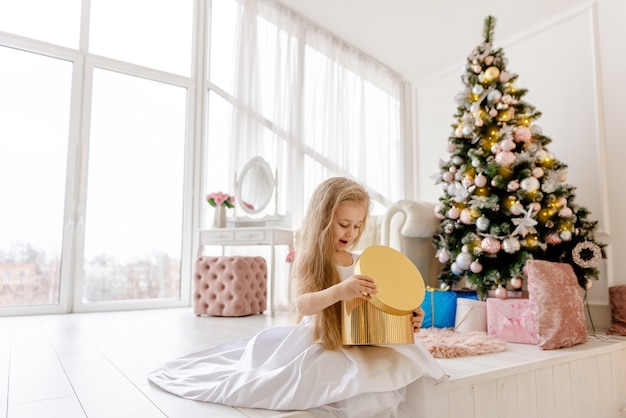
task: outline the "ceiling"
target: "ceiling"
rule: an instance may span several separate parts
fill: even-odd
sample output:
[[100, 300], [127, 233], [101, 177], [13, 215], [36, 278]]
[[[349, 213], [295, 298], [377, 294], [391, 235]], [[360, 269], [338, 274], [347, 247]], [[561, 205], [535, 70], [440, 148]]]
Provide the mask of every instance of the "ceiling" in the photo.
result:
[[483, 24], [486, 16], [493, 15], [497, 19], [494, 38], [494, 46], [504, 46], [503, 43], [533, 29], [544, 27], [561, 14], [590, 4], [590, 0], [528, 0], [522, 1], [485, 0], [312, 0], [277, 0], [282, 4], [297, 12], [401, 74], [407, 80], [416, 84], [436, 73], [462, 63], [471, 50], [483, 40]]

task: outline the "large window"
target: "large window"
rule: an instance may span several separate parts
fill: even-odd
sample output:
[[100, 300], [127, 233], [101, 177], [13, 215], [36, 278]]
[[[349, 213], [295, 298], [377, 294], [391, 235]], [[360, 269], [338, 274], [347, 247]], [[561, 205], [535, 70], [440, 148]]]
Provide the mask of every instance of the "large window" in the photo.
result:
[[0, 47], [0, 107], [0, 204], [0, 306], [48, 305], [59, 303], [60, 274], [63, 234], [68, 145], [72, 66], [71, 62], [6, 47]]
[[217, 190], [233, 193], [233, 178], [252, 157], [261, 156], [278, 172], [279, 191], [277, 206], [280, 213], [291, 213], [292, 226], [297, 229], [312, 189], [330, 175], [352, 176], [366, 185], [380, 209], [400, 197], [403, 189], [402, 128], [401, 122], [403, 81], [397, 75], [275, 2], [258, 0], [8, 0], [0, 3], [0, 220], [0, 315], [189, 305], [197, 229], [208, 227], [212, 213], [203, 196]]
[[130, 308], [188, 304], [191, 255], [193, 161], [196, 82], [193, 77], [194, 7], [205, 10], [192, 0], [121, 0], [65, 0], [57, 2], [12, 0], [0, 3], [0, 138], [0, 194], [0, 314], [78, 311]]

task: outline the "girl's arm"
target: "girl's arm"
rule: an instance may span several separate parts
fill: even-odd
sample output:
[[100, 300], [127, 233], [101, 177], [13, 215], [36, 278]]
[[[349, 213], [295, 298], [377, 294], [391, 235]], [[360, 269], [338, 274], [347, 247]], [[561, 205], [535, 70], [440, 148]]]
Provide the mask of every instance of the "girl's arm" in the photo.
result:
[[349, 299], [360, 298], [368, 301], [372, 298], [369, 296], [377, 293], [377, 289], [372, 278], [361, 275], [354, 275], [345, 280], [328, 288], [318, 291], [304, 293], [295, 297], [295, 306], [298, 312], [304, 316], [316, 314], [322, 311], [326, 308], [340, 301]]

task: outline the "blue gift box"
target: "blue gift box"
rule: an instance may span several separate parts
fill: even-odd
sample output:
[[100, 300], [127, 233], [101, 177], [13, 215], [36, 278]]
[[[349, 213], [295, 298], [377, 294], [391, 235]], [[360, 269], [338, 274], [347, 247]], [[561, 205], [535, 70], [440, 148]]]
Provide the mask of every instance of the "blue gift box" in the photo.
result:
[[422, 328], [454, 328], [455, 324], [457, 297], [457, 293], [447, 290], [427, 289], [424, 300], [421, 306], [425, 313]]

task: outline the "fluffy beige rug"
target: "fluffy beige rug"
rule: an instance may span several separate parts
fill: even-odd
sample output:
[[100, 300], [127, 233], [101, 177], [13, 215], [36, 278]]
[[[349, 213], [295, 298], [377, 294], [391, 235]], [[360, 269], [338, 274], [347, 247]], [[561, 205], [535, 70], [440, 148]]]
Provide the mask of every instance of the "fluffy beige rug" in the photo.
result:
[[478, 355], [503, 351], [507, 349], [507, 343], [481, 331], [474, 331], [461, 333], [456, 332], [452, 329], [424, 328], [416, 334], [424, 347], [436, 358], [448, 358]]

